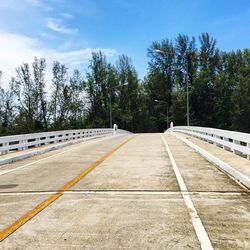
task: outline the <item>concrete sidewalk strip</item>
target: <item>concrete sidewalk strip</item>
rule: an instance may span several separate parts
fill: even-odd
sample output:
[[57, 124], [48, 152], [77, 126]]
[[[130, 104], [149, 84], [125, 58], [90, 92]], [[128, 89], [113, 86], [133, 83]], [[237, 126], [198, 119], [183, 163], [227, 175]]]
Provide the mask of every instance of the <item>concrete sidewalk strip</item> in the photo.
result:
[[[228, 154], [233, 154], [230, 152], [228, 152], [223, 149], [217, 147], [208, 143], [181, 133], [169, 133], [169, 134], [174, 136], [192, 148], [200, 154], [210, 162], [212, 163], [245, 186], [250, 189], [250, 173], [249, 175], [250, 166], [247, 167], [245, 164], [246, 159], [239, 159], [237, 160], [237, 164], [232, 164], [232, 162], [228, 162], [226, 157], [221, 157], [221, 152], [227, 155]], [[239, 162], [243, 162], [241, 167]], [[234, 157], [238, 157], [236, 156], [234, 155]], [[217, 157], [220, 156], [220, 158]]]
[[64, 142], [53, 144], [41, 146], [42, 147], [29, 149], [23, 151], [19, 151], [3, 155], [0, 155], [0, 166], [6, 164], [7, 164], [21, 160], [32, 157], [33, 156], [42, 154], [55, 150], [61, 149], [68, 146], [84, 142], [90, 140], [98, 138], [105, 137], [106, 136], [100, 135], [102, 136], [88, 137], [81, 139]]

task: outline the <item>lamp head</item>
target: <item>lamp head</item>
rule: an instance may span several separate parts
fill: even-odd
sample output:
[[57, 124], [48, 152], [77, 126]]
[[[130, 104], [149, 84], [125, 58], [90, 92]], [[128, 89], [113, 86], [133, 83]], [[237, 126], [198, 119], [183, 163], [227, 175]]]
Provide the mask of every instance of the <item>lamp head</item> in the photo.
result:
[[157, 49], [155, 49], [155, 52], [163, 54], [165, 54], [165, 52], [161, 50]]

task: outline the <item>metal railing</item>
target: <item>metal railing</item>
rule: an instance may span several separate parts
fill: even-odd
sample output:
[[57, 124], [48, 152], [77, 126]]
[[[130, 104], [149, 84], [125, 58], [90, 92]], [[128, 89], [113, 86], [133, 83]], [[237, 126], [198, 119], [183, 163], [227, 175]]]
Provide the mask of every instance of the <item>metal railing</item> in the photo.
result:
[[91, 137], [94, 138], [114, 134], [114, 133], [120, 134], [131, 133], [124, 130], [119, 129], [115, 132], [114, 129], [106, 128], [101, 128], [99, 129], [90, 129], [72, 130], [68, 130], [49, 132], [26, 134], [0, 137], [0, 155], [8, 153], [15, 150], [25, 150], [29, 148], [55, 143], [66, 141], [79, 139]]
[[178, 132], [182, 132], [217, 145], [218, 146], [223, 148], [224, 149], [234, 152], [234, 153], [239, 155], [246, 156], [247, 159], [250, 160], [250, 134], [226, 130], [203, 127], [183, 126], [177, 126], [175, 127], [171, 128], [167, 131], [169, 132], [174, 131]]

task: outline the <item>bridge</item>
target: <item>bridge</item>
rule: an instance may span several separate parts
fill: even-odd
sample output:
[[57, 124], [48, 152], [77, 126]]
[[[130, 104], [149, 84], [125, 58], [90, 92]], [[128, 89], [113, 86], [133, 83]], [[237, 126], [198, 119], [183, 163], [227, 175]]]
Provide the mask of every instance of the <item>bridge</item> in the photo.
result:
[[192, 127], [173, 127], [164, 133], [144, 134], [133, 134], [123, 130], [101, 129], [75, 130], [0, 137], [0, 249], [6, 249], [250, 249], [250, 160], [250, 134], [208, 128]]

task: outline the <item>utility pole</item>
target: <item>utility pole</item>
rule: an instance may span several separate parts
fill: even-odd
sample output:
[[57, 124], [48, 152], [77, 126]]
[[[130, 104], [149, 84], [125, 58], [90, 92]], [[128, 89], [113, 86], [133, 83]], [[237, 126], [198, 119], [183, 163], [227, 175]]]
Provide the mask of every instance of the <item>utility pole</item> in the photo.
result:
[[186, 67], [187, 65], [186, 80], [186, 85], [187, 89], [186, 91], [187, 95], [186, 100], [187, 98], [187, 106], [186, 104], [187, 110], [187, 126], [189, 126], [189, 88], [188, 73], [188, 59], [186, 63], [187, 64]]

